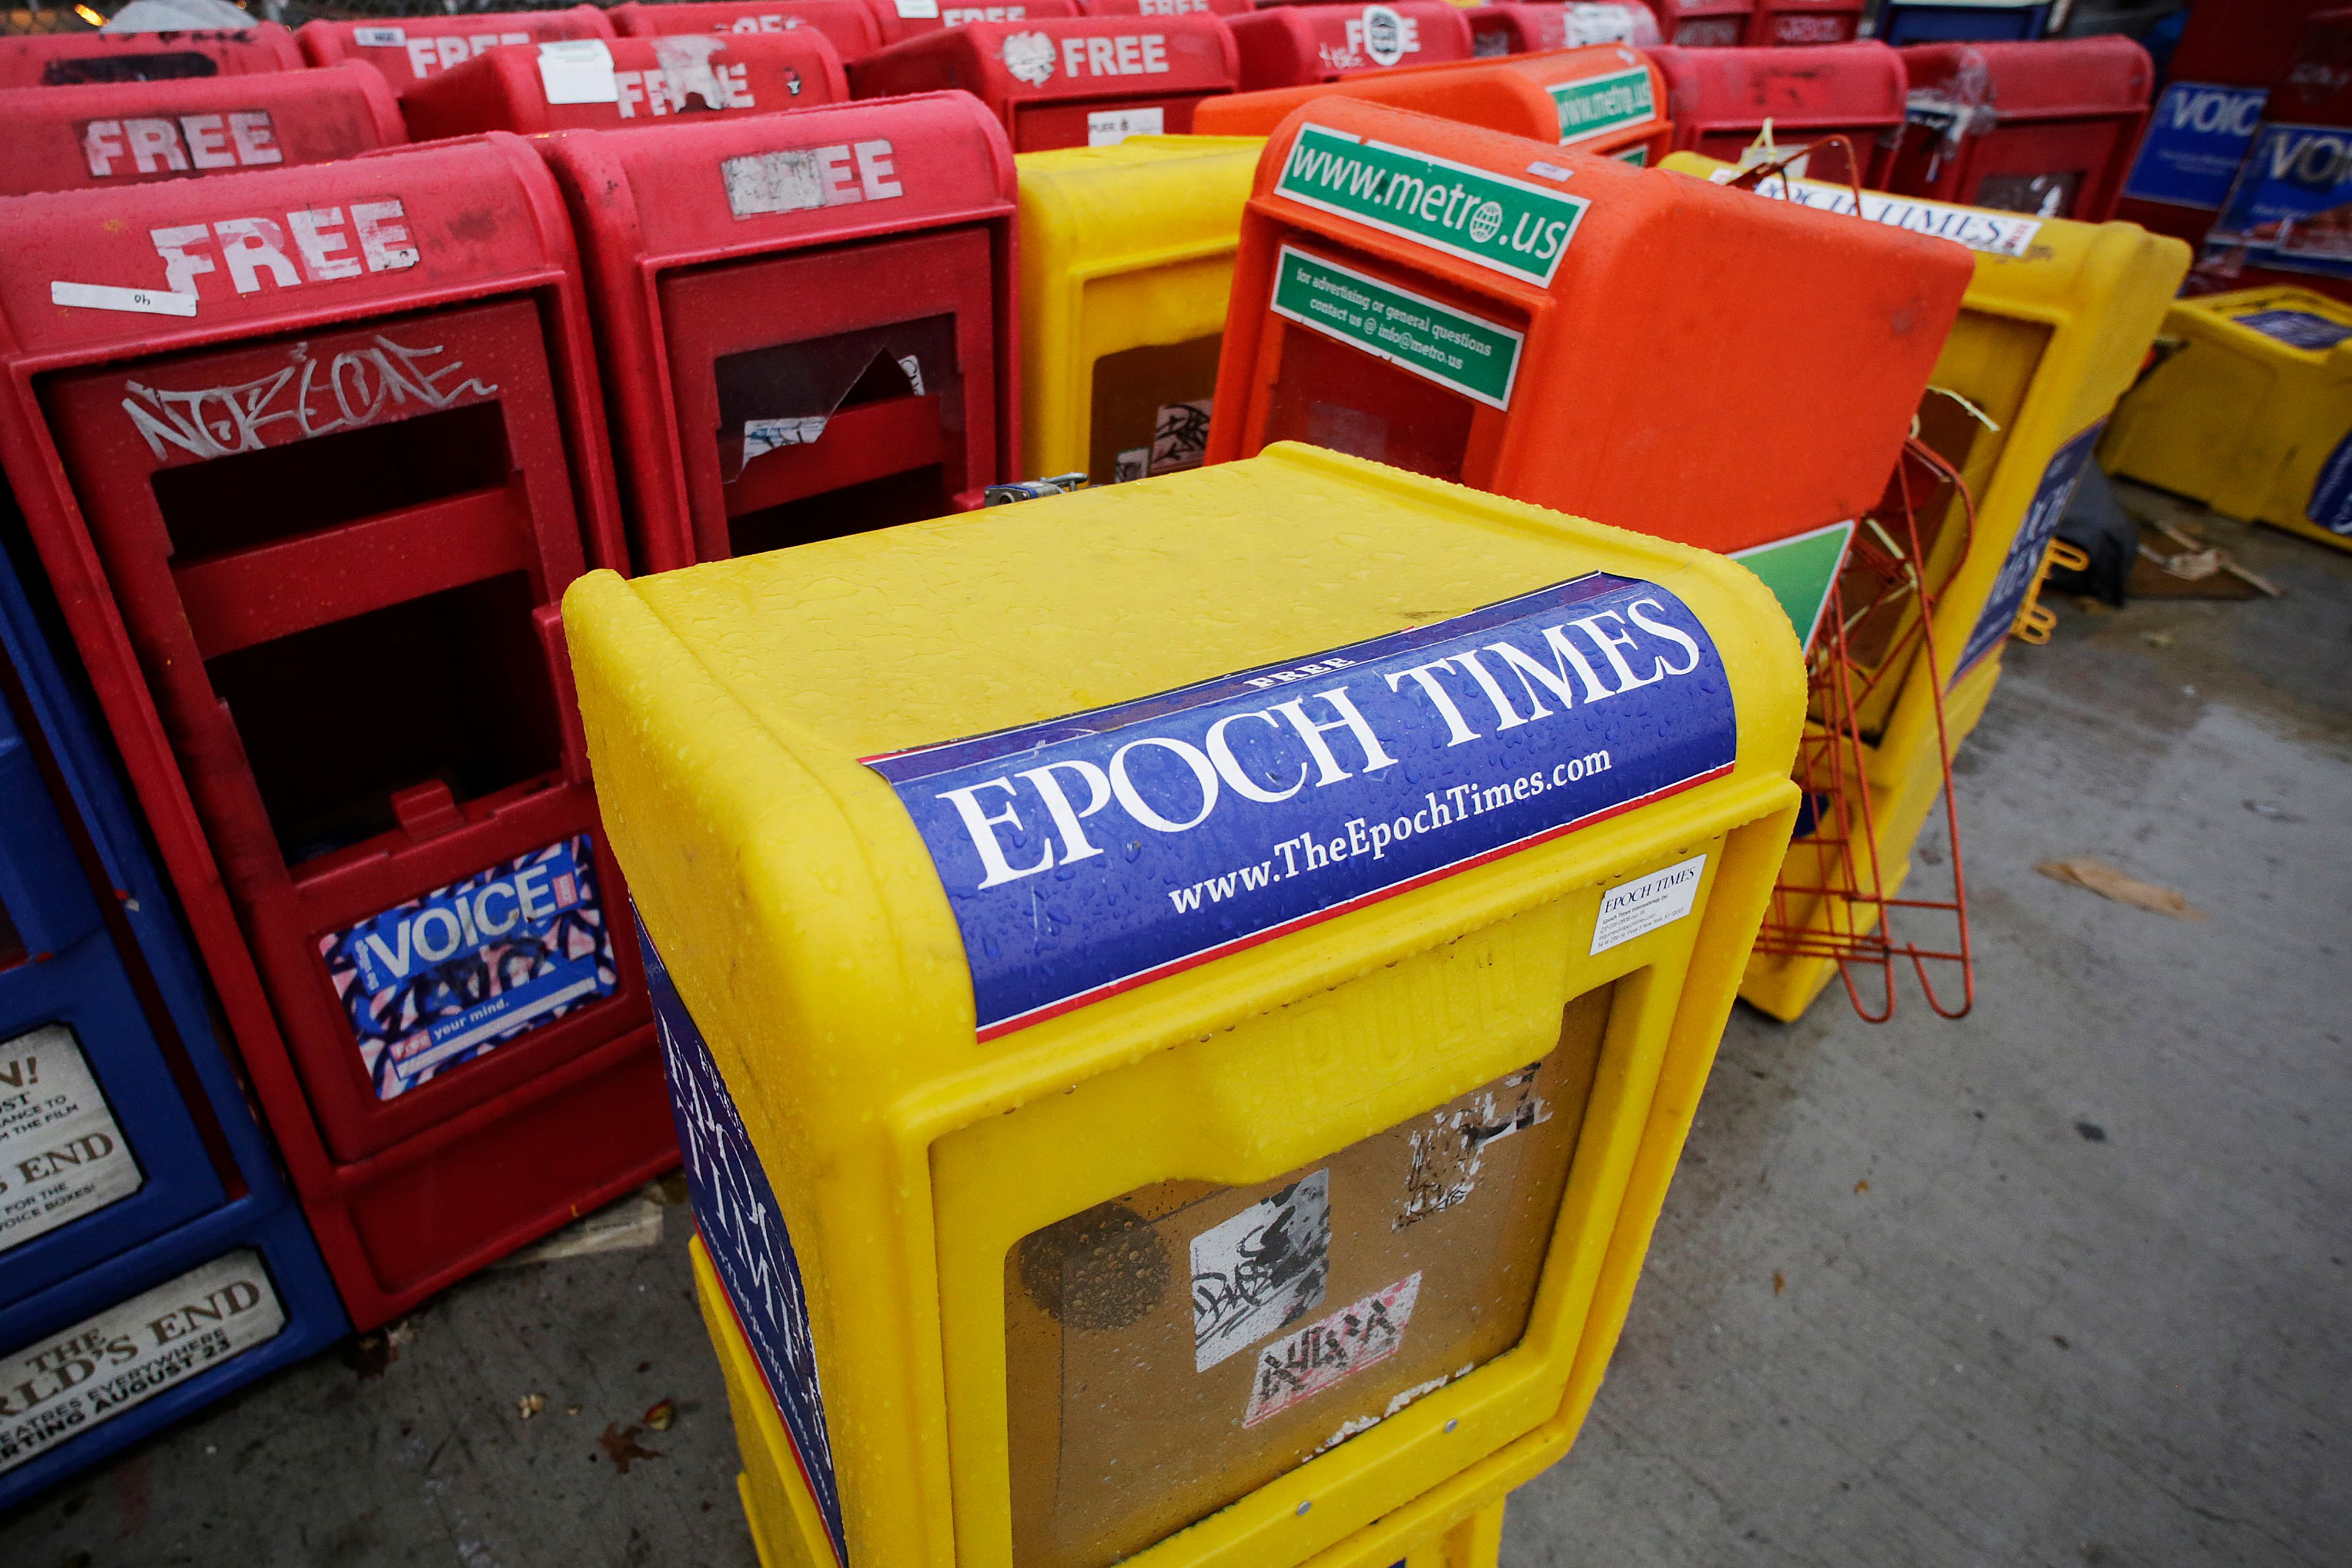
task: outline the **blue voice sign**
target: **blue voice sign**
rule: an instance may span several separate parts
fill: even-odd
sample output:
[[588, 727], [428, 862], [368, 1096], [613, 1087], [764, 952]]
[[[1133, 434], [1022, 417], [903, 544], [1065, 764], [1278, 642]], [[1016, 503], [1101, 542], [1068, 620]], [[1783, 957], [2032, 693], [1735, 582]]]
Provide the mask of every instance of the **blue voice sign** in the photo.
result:
[[2168, 86], [2152, 116], [2123, 192], [2133, 198], [2210, 210], [2221, 207], [2257, 130], [2267, 98], [2266, 89], [2197, 82], [2175, 82]]
[[929, 851], [959, 924], [973, 984], [978, 1034], [982, 1040], [1406, 889], [1724, 773], [1737, 756], [1737, 721], [1727, 674], [1705, 626], [1672, 592], [1645, 582], [1596, 573], [1439, 622], [1099, 710], [866, 761], [893, 786]]

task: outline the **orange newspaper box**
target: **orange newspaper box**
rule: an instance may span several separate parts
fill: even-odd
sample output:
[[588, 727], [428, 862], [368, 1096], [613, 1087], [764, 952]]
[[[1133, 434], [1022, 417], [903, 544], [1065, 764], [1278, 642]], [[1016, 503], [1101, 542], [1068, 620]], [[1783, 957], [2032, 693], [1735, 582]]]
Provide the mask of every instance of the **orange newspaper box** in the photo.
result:
[[1831, 182], [1870, 178], [1882, 138], [1891, 142], [1906, 122], [1907, 79], [1901, 54], [1885, 45], [1867, 41], [1806, 47], [1685, 49], [1669, 47], [1651, 51], [1667, 88], [1667, 111], [1676, 127], [1675, 148], [1738, 163], [1770, 122], [1774, 145], [1797, 148], [1839, 133], [1850, 138], [1858, 164], [1850, 171], [1834, 150], [1823, 149], [1792, 170], [1796, 174]]
[[1636, 168], [1525, 140], [1335, 96], [1299, 112], [1271, 141], [1243, 221], [1208, 461], [1246, 458], [1275, 440], [1303, 440], [1598, 521], [1730, 554], [1813, 538], [1803, 587], [1780, 590], [1801, 637], [1811, 630], [1853, 521], [1873, 509], [1889, 480], [1919, 398], [1973, 273], [1970, 254], [1956, 244], [1745, 196], [1678, 174]]
[[398, 98], [429, 77], [456, 68], [489, 49], [615, 37], [614, 27], [598, 7], [579, 4], [565, 9], [415, 16], [377, 23], [320, 20], [308, 23], [296, 34], [303, 56], [314, 66], [358, 61], [380, 69]]
[[861, 100], [958, 88], [978, 96], [1005, 126], [1016, 153], [1115, 143], [1130, 134], [1191, 133], [1196, 106], [1205, 99], [1234, 90], [1237, 69], [1234, 41], [1218, 17], [1194, 16], [1084, 17], [1019, 23], [972, 23], [894, 45], [860, 61], [851, 74], [856, 94]]
[[1540, 141], [1555, 140], [1580, 152], [1640, 163], [1655, 163], [1668, 152], [1674, 129], [1664, 114], [1664, 90], [1656, 71], [1640, 51], [1618, 46], [1601, 46], [1491, 60], [1451, 63], [1351, 76], [1337, 82], [1238, 94], [1204, 102], [1194, 116], [1194, 133], [1207, 135], [1269, 135], [1297, 108], [1338, 94]]
[[1241, 55], [1241, 90], [1289, 87], [1335, 80], [1352, 73], [1475, 58], [1475, 43], [1465, 12], [1441, 0], [1406, 0], [1397, 5], [1278, 5], [1226, 19]]
[[831, 42], [845, 66], [882, 47], [887, 40], [872, 9], [862, 0], [677, 0], [673, 3], [645, 4], [632, 0], [605, 13], [623, 37], [710, 33], [728, 34], [787, 34], [809, 29], [820, 33]]
[[552, 76], [546, 55], [520, 49], [496, 49], [412, 88], [402, 106], [411, 131], [419, 141], [504, 130], [530, 135], [565, 130], [628, 129], [664, 123], [675, 116], [717, 113], [746, 115], [845, 100], [849, 90], [839, 58], [824, 36], [812, 29], [795, 34], [740, 36], [702, 34], [581, 41], [557, 46], [566, 56]]

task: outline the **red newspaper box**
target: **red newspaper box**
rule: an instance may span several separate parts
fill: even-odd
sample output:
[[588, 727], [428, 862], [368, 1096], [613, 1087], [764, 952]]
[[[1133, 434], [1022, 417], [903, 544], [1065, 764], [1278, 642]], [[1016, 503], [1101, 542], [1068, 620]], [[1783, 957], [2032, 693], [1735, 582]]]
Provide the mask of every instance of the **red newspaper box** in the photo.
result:
[[1639, 4], [1563, 4], [1552, 0], [1540, 4], [1497, 3], [1471, 7], [1465, 13], [1473, 31], [1473, 54], [1484, 58], [1610, 44], [1653, 47], [1662, 40], [1654, 14]]
[[1309, 5], [1276, 6], [1226, 20], [1240, 53], [1242, 90], [1290, 87], [1333, 80], [1356, 72], [1474, 58], [1474, 42], [1465, 12], [1441, 0], [1405, 0], [1396, 5]]
[[2219, 213], [2255, 139], [2268, 92], [2290, 70], [2309, 16], [2340, 4], [2342, 0], [2197, 0], [2168, 63], [2167, 81], [2132, 167], [2116, 216], [2199, 247]]
[[1850, 138], [1858, 164], [1850, 171], [1832, 149], [1791, 166], [1800, 174], [1827, 182], [1870, 178], [1881, 140], [1899, 132], [1906, 114], [1906, 79], [1899, 52], [1871, 41], [1838, 45], [1789, 48], [1688, 49], [1664, 47], [1651, 52], [1666, 82], [1668, 113], [1675, 127], [1675, 148], [1737, 163], [1770, 121], [1776, 147], [1800, 147], [1837, 133]]
[[0, 457], [311, 1222], [356, 1323], [378, 1324], [473, 1268], [647, 1178], [676, 1158], [626, 898], [597, 819], [554, 606], [583, 566], [625, 561], [595, 395], [593, 352], [561, 193], [528, 143], [502, 135], [242, 176], [0, 202]]
[[886, 40], [882, 28], [865, 0], [688, 0], [668, 4], [643, 4], [632, 0], [605, 13], [623, 37], [702, 33], [743, 34], [779, 34], [813, 29], [829, 38], [845, 66], [882, 47]]
[[887, 43], [893, 44], [921, 36], [977, 22], [1007, 23], [1071, 18], [1085, 15], [1076, 0], [1001, 0], [988, 4], [956, 4], [950, 0], [865, 0]]
[[1969, 253], [1955, 244], [1779, 203], [1735, 200], [1747, 193], [1337, 96], [1297, 113], [1269, 142], [1242, 227], [1208, 451], [1211, 464], [1244, 457], [1276, 440], [1300, 440], [1724, 553], [1850, 522], [1878, 502], [1973, 269]]
[[560, 130], [634, 128], [666, 123], [674, 117], [702, 113], [755, 114], [844, 100], [849, 96], [840, 59], [824, 35], [809, 28], [796, 34], [690, 35], [562, 42], [534, 50], [499, 48], [414, 86], [402, 107], [418, 140], [465, 135], [493, 130], [538, 134]]
[[1619, 46], [1601, 46], [1495, 60], [1459, 62], [1354, 75], [1339, 82], [1240, 94], [1204, 102], [1195, 113], [1194, 132], [1204, 135], [1271, 135], [1295, 108], [1339, 94], [1541, 141], [1556, 140], [1580, 152], [1644, 164], [1661, 160], [1670, 146], [1674, 128], [1664, 115], [1664, 92], [1654, 68], [1639, 50]]
[[407, 140], [398, 108], [379, 74], [355, 67], [231, 77], [0, 91], [0, 196], [81, 188], [115, 188], [162, 180], [197, 178], [245, 170], [332, 161]]
[[1234, 42], [1221, 20], [1211, 16], [1104, 16], [1015, 23], [972, 23], [891, 46], [858, 62], [851, 75], [857, 98], [866, 99], [955, 88], [973, 92], [1002, 120], [1017, 152], [1115, 143], [1129, 134], [1183, 134], [1192, 131], [1194, 107], [1204, 98], [1234, 91], [1237, 70]]
[[1082, 14], [1090, 16], [1153, 16], [1200, 15], [1229, 16], [1245, 14], [1255, 9], [1254, 0], [1078, 0]]
[[1756, 0], [1755, 14], [1750, 28], [1750, 42], [1764, 47], [1785, 47], [1846, 42], [1857, 37], [1865, 8], [1864, 0]]
[[1684, 47], [1732, 47], [1751, 43], [1752, 16], [1757, 0], [1648, 0], [1666, 43]]
[[119, 83], [222, 76], [242, 76], [301, 68], [305, 62], [291, 33], [275, 23], [261, 23], [246, 29], [120, 33], [100, 31], [0, 37], [0, 89]]
[[560, 10], [503, 12], [403, 17], [383, 22], [311, 21], [297, 34], [303, 53], [313, 66], [356, 61], [373, 66], [383, 74], [397, 97], [404, 98], [409, 88], [433, 75], [452, 68], [489, 49], [586, 38], [612, 38], [617, 36], [603, 12], [588, 4]]
[[677, 122], [659, 137], [567, 133], [541, 144], [573, 205], [595, 306], [638, 563], [650, 572], [929, 518], [976, 504], [983, 486], [1012, 477], [1018, 452], [1016, 311], [1012, 287], [1015, 175], [1003, 129], [970, 94], [939, 93], [748, 119]]
[[1909, 84], [1908, 123], [1883, 174], [1888, 190], [1984, 207], [2099, 223], [2110, 218], [2148, 115], [2154, 69], [2146, 49], [2126, 37], [2114, 35], [2082, 38], [1924, 45], [1900, 50]]

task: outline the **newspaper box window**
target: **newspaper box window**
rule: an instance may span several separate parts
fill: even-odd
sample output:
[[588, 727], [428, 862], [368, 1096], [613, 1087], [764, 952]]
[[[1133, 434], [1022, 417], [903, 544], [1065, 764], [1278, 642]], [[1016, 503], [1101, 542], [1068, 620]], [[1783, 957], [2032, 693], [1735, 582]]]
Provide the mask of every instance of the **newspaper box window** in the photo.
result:
[[638, 564], [654, 571], [876, 528], [977, 505], [984, 487], [1011, 476], [1017, 442], [1013, 279], [1013, 163], [1001, 128], [972, 96], [942, 93], [744, 118], [675, 123], [657, 137], [573, 132], [542, 145], [572, 201], [604, 336], [615, 439], [625, 461]]
[[499, 135], [240, 177], [58, 195], [0, 209], [12, 268], [0, 285], [6, 468], [250, 1067], [356, 1319], [372, 1323], [667, 1162], [667, 1131], [638, 1109], [652, 1045], [624, 898], [579, 754], [551, 599], [589, 562], [625, 561], [593, 395], [589, 340], [559, 191], [524, 142]]
[[1286, 446], [1255, 458], [1008, 508], [982, 529], [946, 520], [633, 583], [599, 574], [566, 604], [595, 768], [645, 916], [702, 1239], [696, 1275], [735, 1401], [754, 1530], [772, 1559], [978, 1566], [1392, 1562], [1445, 1535], [1568, 1448], [1611, 1348], [1788, 821], [1802, 679], [1787, 620], [1756, 582], [1717, 560], [1332, 454]]

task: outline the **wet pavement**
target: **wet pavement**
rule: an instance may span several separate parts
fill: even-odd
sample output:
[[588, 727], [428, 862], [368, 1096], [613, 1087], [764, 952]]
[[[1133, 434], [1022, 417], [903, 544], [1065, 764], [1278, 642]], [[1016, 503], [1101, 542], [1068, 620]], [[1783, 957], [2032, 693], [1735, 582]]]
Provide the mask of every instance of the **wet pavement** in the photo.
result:
[[[2095, 616], [2066, 604], [2049, 647], [2010, 647], [2002, 686], [1958, 763], [1979, 982], [1974, 1014], [1942, 1023], [1907, 988], [1894, 1023], [1866, 1026], [1832, 995], [1792, 1026], [1735, 1015], [1611, 1373], [1574, 1452], [1513, 1499], [1502, 1560], [1508, 1568], [1750, 1565], [2338, 1563], [2352, 1538], [2352, 554], [2216, 521], [2211, 537], [2287, 591], [2283, 601], [2154, 602]], [[0, 1563], [17, 1568], [686, 1565], [749, 1568], [755, 1561], [734, 1492], [734, 1437], [686, 1273], [684, 1209], [671, 1207], [659, 1246], [488, 1273], [430, 1303], [389, 1343], [287, 1372], [0, 1519]], [[2035, 862], [2082, 854], [2184, 894], [2206, 921], [2171, 921], [2037, 875]]]

